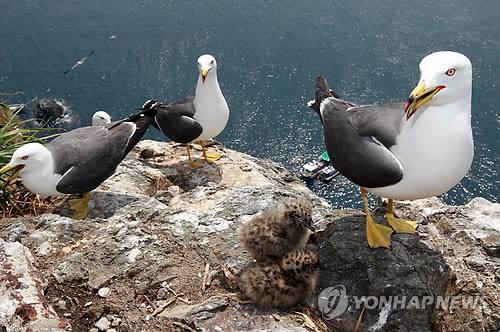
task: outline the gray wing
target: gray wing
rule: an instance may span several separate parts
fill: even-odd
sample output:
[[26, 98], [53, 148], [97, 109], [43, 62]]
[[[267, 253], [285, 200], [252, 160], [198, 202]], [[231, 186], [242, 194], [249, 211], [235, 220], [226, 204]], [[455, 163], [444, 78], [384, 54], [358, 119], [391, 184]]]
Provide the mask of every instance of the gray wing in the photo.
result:
[[404, 116], [403, 107], [404, 109], [404, 103], [394, 103], [390, 104], [372, 105], [354, 107], [349, 109], [347, 112], [349, 119], [358, 132], [362, 136], [371, 136], [375, 138], [388, 148], [395, 144], [396, 137], [399, 133]]
[[116, 168], [125, 155], [125, 153], [128, 149], [129, 141], [136, 131], [136, 125], [132, 122], [124, 122], [113, 126], [109, 129], [105, 127], [83, 127], [61, 135], [48, 144], [47, 147], [52, 154], [54, 159], [55, 173], [63, 175], [56, 187], [59, 192], [70, 194], [87, 192], [96, 188], [109, 177], [114, 173]]
[[161, 104], [154, 107], [157, 111], [155, 119], [157, 125], [163, 134], [164, 134], [172, 140], [179, 143], [188, 143], [194, 140], [200, 136], [203, 129], [200, 123], [194, 120], [195, 109], [193, 103], [194, 97], [186, 97], [184, 100], [168, 104]]
[[[403, 175], [403, 169], [399, 160], [374, 136], [369, 136], [368, 132], [378, 133], [378, 131], [364, 123], [360, 112], [354, 117], [348, 113], [346, 103], [342, 100], [331, 97], [321, 101], [320, 110], [324, 129], [325, 143], [333, 166], [351, 181], [360, 186], [370, 188], [387, 186], [399, 182]], [[392, 136], [388, 133], [384, 133], [389, 141]]]

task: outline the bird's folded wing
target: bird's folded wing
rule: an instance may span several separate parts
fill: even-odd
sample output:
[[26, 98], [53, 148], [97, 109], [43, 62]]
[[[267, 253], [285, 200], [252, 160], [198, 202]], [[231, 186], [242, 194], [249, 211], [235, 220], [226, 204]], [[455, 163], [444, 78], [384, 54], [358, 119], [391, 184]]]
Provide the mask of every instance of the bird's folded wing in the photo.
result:
[[87, 192], [93, 190], [113, 174], [116, 168], [125, 155], [128, 144], [135, 131], [136, 127], [134, 123], [124, 122], [114, 127], [110, 130], [104, 127], [83, 127], [61, 135], [46, 146], [54, 158], [55, 173], [63, 175], [55, 187], [59, 192], [70, 194]]
[[395, 144], [396, 138], [399, 133], [404, 116], [403, 107], [404, 109], [404, 103], [393, 103], [391, 104], [369, 105], [353, 107], [348, 110], [348, 118], [361, 136], [371, 136], [375, 138], [388, 148]]
[[374, 136], [366, 135], [361, 135], [369, 131], [368, 129], [360, 130], [354, 125], [362, 122], [359, 118], [357, 122], [350, 119], [344, 105], [340, 110], [338, 104], [334, 98], [325, 99], [321, 104], [321, 113], [323, 121], [325, 140], [330, 159], [334, 167], [350, 180], [360, 186], [370, 188], [387, 186], [397, 183], [402, 179], [403, 173], [403, 167], [399, 161], [384, 144]]
[[200, 136], [203, 130], [202, 125], [193, 118], [195, 113], [193, 102], [194, 97], [186, 97], [184, 100], [169, 104], [163, 104], [157, 107], [158, 111], [155, 120], [157, 125], [164, 134], [172, 140], [179, 143], [188, 143], [194, 140]]

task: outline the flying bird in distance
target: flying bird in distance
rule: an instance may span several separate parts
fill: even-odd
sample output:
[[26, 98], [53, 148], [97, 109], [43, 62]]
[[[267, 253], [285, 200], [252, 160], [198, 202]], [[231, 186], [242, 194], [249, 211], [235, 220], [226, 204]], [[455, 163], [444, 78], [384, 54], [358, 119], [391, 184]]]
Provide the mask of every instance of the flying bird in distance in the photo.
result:
[[69, 69], [64, 72], [64, 75], [68, 74], [70, 72], [74, 69], [82, 65], [94, 54], [94, 50], [93, 50], [85, 57], [84, 57], [81, 59]]

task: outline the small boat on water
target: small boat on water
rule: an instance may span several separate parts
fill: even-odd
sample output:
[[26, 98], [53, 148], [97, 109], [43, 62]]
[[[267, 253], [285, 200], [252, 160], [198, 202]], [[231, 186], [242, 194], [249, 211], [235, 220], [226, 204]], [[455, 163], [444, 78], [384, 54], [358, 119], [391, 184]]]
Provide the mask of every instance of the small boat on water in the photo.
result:
[[330, 159], [328, 153], [325, 151], [319, 158], [318, 160], [313, 161], [306, 164], [302, 167], [301, 173], [304, 178], [312, 180], [317, 179], [322, 180], [320, 181], [328, 182], [335, 178], [339, 173], [334, 167], [330, 165]]

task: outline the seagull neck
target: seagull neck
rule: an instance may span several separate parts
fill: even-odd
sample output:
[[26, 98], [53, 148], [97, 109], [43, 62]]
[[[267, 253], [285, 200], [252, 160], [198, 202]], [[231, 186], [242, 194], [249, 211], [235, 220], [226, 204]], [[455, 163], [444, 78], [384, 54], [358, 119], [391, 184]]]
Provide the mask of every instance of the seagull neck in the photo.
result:
[[36, 158], [30, 160], [30, 163], [26, 165], [20, 173], [20, 177], [25, 187], [34, 193], [44, 196], [59, 195], [55, 189], [57, 182], [62, 175], [54, 174], [54, 161], [51, 152], [46, 148], [44, 147], [37, 153]]
[[204, 83], [200, 74], [199, 76], [195, 93], [195, 100], [200, 98], [204, 98], [210, 96], [218, 95], [222, 95], [222, 93], [218, 82], [216, 70], [212, 70], [207, 76]]

